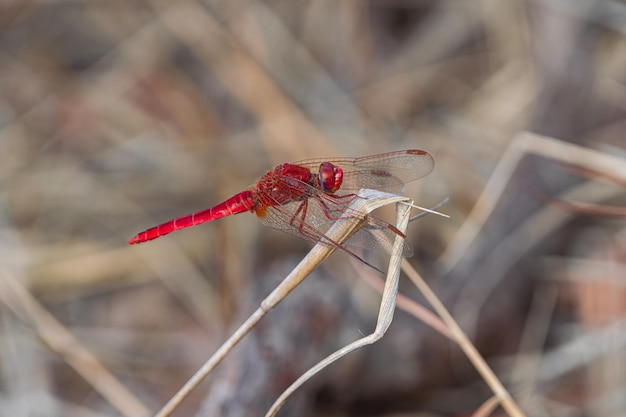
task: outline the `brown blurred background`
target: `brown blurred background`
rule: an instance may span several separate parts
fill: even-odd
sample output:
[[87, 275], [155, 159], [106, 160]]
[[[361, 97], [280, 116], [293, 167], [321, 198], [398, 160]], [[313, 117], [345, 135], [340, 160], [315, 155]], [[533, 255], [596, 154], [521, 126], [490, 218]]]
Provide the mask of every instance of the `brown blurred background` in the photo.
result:
[[[584, 203], [624, 205], [623, 184], [601, 169], [587, 170], [524, 151], [531, 132], [622, 158], [626, 133], [626, 4], [620, 0], [450, 1], [409, 0], [373, 1], [6, 1], [0, 3], [0, 208], [1, 416], [136, 416], [157, 411], [310, 248], [307, 242], [263, 227], [253, 214], [243, 214], [183, 231], [134, 248], [125, 244], [133, 234], [174, 217], [209, 207], [245, 188], [277, 163], [315, 157], [357, 156], [410, 148], [425, 149], [437, 159], [434, 173], [406, 189], [419, 205], [432, 206], [448, 195], [451, 201], [441, 209], [452, 218], [429, 216], [410, 226], [409, 238], [417, 254], [409, 260], [429, 280], [529, 416], [618, 416], [626, 412], [626, 293], [624, 216], [588, 215], [538, 197], [572, 195]], [[225, 363], [182, 404], [175, 416], [259, 416], [295, 378], [325, 355], [373, 330], [380, 295], [363, 283], [344, 254], [334, 256], [262, 322]], [[288, 402], [281, 416], [380, 416], [471, 415], [491, 394], [456, 346], [400, 311], [383, 341], [349, 356], [318, 375]], [[414, 287], [402, 281], [401, 292], [421, 301]], [[599, 163], [590, 153], [581, 162]]]

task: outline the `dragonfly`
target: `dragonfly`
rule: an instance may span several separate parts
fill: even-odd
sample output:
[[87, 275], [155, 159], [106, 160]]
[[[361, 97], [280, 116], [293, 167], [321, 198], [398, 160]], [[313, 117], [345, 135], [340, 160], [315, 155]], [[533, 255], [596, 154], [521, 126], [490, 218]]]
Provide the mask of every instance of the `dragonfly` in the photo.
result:
[[[367, 188], [398, 194], [403, 192], [406, 183], [423, 177], [430, 173], [434, 166], [434, 158], [424, 150], [404, 150], [354, 158], [331, 158], [313, 159], [281, 164], [265, 174], [251, 187], [210, 208], [173, 219], [139, 233], [127, 242], [132, 245], [149, 241], [178, 230], [248, 211], [255, 213], [263, 224], [313, 242], [335, 247], [361, 259], [345, 246], [352, 246], [377, 251], [389, 251], [397, 235], [405, 237], [397, 228], [381, 219], [351, 210], [350, 205], [357, 198], [361, 198], [357, 194], [360, 189]], [[341, 245], [326, 236], [326, 232], [338, 219], [358, 218], [363, 225]], [[406, 242], [402, 256], [412, 256], [412, 250]]]

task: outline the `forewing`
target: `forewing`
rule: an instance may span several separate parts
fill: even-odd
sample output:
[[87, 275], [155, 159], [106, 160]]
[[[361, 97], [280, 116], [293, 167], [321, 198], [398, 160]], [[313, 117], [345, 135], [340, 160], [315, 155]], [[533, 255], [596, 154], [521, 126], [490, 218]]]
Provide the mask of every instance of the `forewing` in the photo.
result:
[[418, 150], [407, 150], [380, 154], [357, 158], [346, 158], [314, 159], [295, 162], [293, 164], [304, 166], [315, 172], [322, 162], [329, 162], [342, 168], [344, 173], [342, 185], [336, 194], [341, 195], [355, 193], [362, 188], [367, 188], [396, 193], [402, 193], [405, 184], [423, 177], [430, 173], [434, 166], [434, 160], [431, 155], [424, 151]]

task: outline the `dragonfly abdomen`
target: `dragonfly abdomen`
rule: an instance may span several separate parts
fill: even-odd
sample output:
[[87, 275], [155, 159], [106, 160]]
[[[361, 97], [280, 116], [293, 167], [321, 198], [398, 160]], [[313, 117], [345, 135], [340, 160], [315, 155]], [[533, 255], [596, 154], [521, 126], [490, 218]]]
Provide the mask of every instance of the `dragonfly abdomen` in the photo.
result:
[[211, 208], [173, 219], [160, 225], [156, 226], [138, 234], [129, 240], [128, 244], [136, 244], [152, 240], [175, 231], [192, 226], [231, 215], [254, 209], [256, 202], [255, 196], [252, 191], [248, 190], [238, 194], [219, 204]]

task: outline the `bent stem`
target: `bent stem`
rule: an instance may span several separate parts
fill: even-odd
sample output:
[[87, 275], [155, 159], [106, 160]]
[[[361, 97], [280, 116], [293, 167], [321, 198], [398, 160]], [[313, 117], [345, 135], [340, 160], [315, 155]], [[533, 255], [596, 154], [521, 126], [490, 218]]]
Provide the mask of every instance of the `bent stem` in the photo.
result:
[[[283, 281], [264, 299], [259, 307], [224, 343], [162, 408], [154, 417], [168, 417], [188, 394], [206, 377], [259, 321], [270, 310], [286, 297], [293, 290], [334, 251], [335, 247], [328, 244], [330, 242], [336, 242], [340, 244], [352, 235], [363, 223], [366, 216], [374, 210], [386, 205], [410, 200], [406, 197], [363, 188], [358, 194], [359, 198], [353, 200], [348, 209], [352, 213], [361, 213], [363, 218], [343, 218], [335, 222], [325, 235], [328, 239], [327, 243], [318, 243]], [[389, 314], [389, 323], [393, 314], [393, 308]], [[397, 269], [399, 275], [400, 257]], [[394, 254], [396, 250], [397, 243], [394, 247]], [[406, 224], [402, 230], [406, 231]], [[396, 240], [402, 239], [399, 235]], [[400, 244], [400, 254], [402, 249]], [[395, 291], [397, 290], [397, 281]]]
[[301, 386], [313, 376], [329, 365], [356, 349], [372, 344], [382, 338], [392, 321], [394, 312], [400, 272], [401, 267], [405, 233], [408, 225], [411, 203], [407, 198], [397, 201], [397, 228], [403, 235], [396, 235], [391, 255], [378, 316], [376, 327], [373, 333], [357, 340], [336, 351], [319, 362], [302, 375], [283, 392], [266, 414], [266, 417], [271, 417], [275, 415], [291, 395]]

